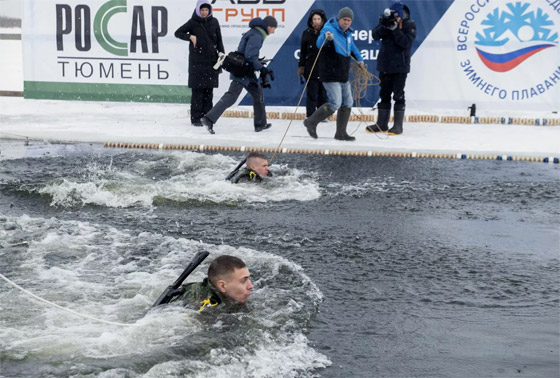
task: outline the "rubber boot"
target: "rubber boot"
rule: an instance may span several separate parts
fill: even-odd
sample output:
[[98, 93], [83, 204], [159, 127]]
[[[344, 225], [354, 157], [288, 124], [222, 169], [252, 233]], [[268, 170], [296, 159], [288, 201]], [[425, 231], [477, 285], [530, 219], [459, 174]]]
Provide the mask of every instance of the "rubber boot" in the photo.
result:
[[392, 128], [388, 130], [388, 134], [391, 135], [398, 135], [403, 133], [404, 110], [402, 111], [396, 111], [394, 115], [394, 123]]
[[389, 123], [391, 109], [384, 109], [378, 108], [378, 118], [376, 123], [368, 126], [366, 128], [366, 132], [374, 133], [381, 132], [387, 132], [388, 130], [388, 121]]
[[311, 137], [317, 139], [318, 137], [316, 132], [317, 124], [323, 120], [327, 118], [334, 113], [334, 112], [326, 102], [314, 112], [311, 116], [304, 120], [304, 124], [308, 132]]
[[351, 113], [351, 107], [340, 107], [337, 112], [336, 129], [336, 133], [334, 138], [338, 140], [347, 141], [354, 141], [356, 138], [347, 134], [346, 129]]

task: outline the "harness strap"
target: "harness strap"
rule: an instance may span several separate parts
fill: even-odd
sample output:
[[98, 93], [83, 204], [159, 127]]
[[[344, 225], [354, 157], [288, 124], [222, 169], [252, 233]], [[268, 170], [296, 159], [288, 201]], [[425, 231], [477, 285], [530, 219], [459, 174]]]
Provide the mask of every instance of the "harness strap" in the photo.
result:
[[218, 302], [212, 303], [213, 302], [209, 299], [205, 299], [205, 300], [201, 302], [202, 304], [198, 311], [199, 313], [208, 305], [210, 305], [210, 307], [214, 307], [218, 305], [219, 304]]

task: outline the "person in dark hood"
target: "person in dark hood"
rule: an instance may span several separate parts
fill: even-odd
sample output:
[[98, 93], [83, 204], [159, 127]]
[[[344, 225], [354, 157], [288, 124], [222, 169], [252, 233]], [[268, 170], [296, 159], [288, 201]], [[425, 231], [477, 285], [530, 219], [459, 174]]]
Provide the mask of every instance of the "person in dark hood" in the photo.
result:
[[215, 133], [213, 127], [225, 110], [234, 104], [237, 100], [243, 89], [246, 89], [253, 101], [254, 119], [254, 128], [255, 132], [260, 132], [271, 127], [271, 123], [267, 123], [263, 92], [262, 88], [255, 74], [255, 71], [260, 71], [261, 78], [265, 77], [269, 74], [268, 70], [259, 59], [260, 50], [265, 39], [274, 33], [278, 25], [277, 20], [271, 16], [267, 16], [263, 19], [258, 17], [251, 20], [249, 24], [250, 30], [244, 33], [238, 46], [236, 51], [243, 54], [247, 63], [252, 66], [251, 72], [247, 75], [242, 77], [230, 74], [231, 81], [229, 89], [209, 112], [202, 118], [202, 122], [211, 134]]
[[192, 89], [191, 102], [191, 122], [193, 126], [202, 126], [201, 119], [213, 106], [213, 89], [219, 86], [219, 71], [213, 69], [213, 65], [217, 62], [219, 52], [224, 53], [224, 49], [220, 27], [218, 20], [212, 16], [212, 7], [209, 1], [203, 0], [199, 0], [193, 13], [192, 18], [176, 30], [175, 37], [189, 42], [189, 53], [188, 86]]
[[[378, 25], [372, 31], [374, 40], [381, 40], [381, 46], [377, 60], [377, 68], [380, 80], [380, 101], [378, 105], [378, 116], [376, 124], [366, 126], [366, 132], [387, 132], [391, 135], [397, 135], [402, 134], [405, 109], [405, 94], [404, 89], [407, 76], [410, 71], [411, 50], [412, 44], [416, 37], [416, 24], [410, 17], [410, 12], [407, 6], [402, 4], [401, 0], [394, 0], [389, 7], [381, 14]], [[394, 121], [392, 129], [388, 128], [391, 110], [391, 95], [393, 95], [394, 105]]]
[[308, 28], [303, 32], [301, 41], [300, 56], [298, 64], [298, 75], [304, 77], [307, 82], [306, 103], [306, 114], [308, 118], [323, 104], [327, 102], [327, 94], [320, 80], [319, 73], [319, 65], [315, 64], [319, 50], [316, 44], [317, 39], [322, 28], [327, 20], [325, 13], [322, 9], [313, 9], [310, 14], [307, 22]]

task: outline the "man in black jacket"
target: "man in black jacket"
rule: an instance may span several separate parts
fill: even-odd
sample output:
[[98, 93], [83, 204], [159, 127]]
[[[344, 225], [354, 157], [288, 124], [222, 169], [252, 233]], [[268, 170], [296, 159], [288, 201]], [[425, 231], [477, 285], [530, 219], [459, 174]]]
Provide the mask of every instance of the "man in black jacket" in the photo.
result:
[[230, 73], [231, 82], [229, 89], [216, 104], [201, 120], [211, 134], [215, 133], [213, 127], [224, 111], [236, 102], [243, 89], [247, 90], [253, 100], [254, 120], [254, 128], [255, 132], [260, 132], [271, 127], [271, 123], [267, 123], [263, 92], [258, 80], [254, 72], [259, 70], [261, 77], [265, 77], [269, 74], [268, 70], [259, 60], [259, 52], [266, 37], [273, 34], [278, 26], [277, 21], [273, 16], [267, 16], [263, 19], [256, 17], [249, 22], [249, 26], [250, 30], [244, 33], [236, 51], [243, 53], [246, 61], [253, 66], [251, 73], [247, 76], [240, 77]]
[[[381, 46], [377, 61], [377, 68], [380, 80], [380, 101], [378, 105], [378, 118], [376, 124], [366, 126], [366, 132], [387, 132], [391, 135], [397, 135], [402, 134], [405, 109], [405, 96], [404, 89], [407, 75], [410, 71], [411, 50], [412, 44], [416, 36], [416, 24], [410, 17], [410, 12], [407, 6], [402, 4], [400, 0], [393, 0], [390, 7], [386, 9], [380, 17], [379, 23], [372, 31], [374, 40], [382, 40]], [[394, 106], [394, 123], [392, 128], [388, 130], [391, 108], [391, 94], [393, 94]]]
[[298, 75], [303, 77], [308, 81], [307, 85], [306, 102], [306, 114], [308, 118], [323, 104], [327, 101], [327, 94], [320, 80], [319, 71], [319, 65], [316, 61], [319, 50], [316, 44], [317, 39], [322, 28], [327, 20], [325, 13], [322, 9], [313, 9], [310, 14], [307, 22], [308, 28], [303, 32], [301, 41], [300, 56], [298, 64]]
[[200, 119], [213, 107], [213, 88], [217, 88], [219, 84], [219, 71], [213, 69], [213, 66], [217, 60], [219, 52], [224, 53], [224, 48], [219, 23], [217, 19], [212, 16], [212, 7], [209, 1], [199, 0], [191, 19], [175, 31], [175, 37], [189, 42], [188, 86], [191, 88], [191, 124], [194, 126], [203, 126]]

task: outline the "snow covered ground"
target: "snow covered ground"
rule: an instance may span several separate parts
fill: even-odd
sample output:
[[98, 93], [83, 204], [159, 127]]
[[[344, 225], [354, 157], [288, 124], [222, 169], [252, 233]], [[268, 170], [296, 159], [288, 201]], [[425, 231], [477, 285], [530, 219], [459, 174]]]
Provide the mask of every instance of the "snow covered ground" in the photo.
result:
[[[321, 123], [318, 128], [319, 139], [315, 140], [309, 137], [301, 120], [293, 121], [272, 119], [273, 128], [260, 133], [253, 132], [252, 119], [222, 117], [215, 126], [216, 135], [211, 135], [203, 128], [190, 126], [189, 106], [180, 104], [85, 102], [72, 101], [26, 100], [20, 97], [0, 97], [0, 139], [31, 139], [58, 142], [89, 142], [94, 143], [115, 142], [257, 147], [275, 148], [279, 146], [285, 132], [288, 132], [280, 147], [310, 150], [338, 150], [351, 151], [479, 154], [550, 157], [560, 157], [560, 126], [537, 126], [474, 124], [424, 123], [405, 122], [405, 134], [398, 136], [369, 134], [364, 131], [366, 124], [355, 122], [349, 122], [348, 131], [356, 137], [356, 142], [342, 142], [334, 140], [335, 122]], [[21, 56], [21, 41], [0, 40], [0, 91], [23, 91], [23, 78]], [[481, 108], [477, 115], [489, 117], [559, 118], [559, 114], [545, 113], [532, 113], [521, 110], [516, 114], [493, 113]], [[442, 111], [435, 109], [407, 109], [407, 115], [430, 114], [464, 116], [468, 115], [467, 108], [460, 112]], [[292, 113], [296, 108], [278, 107], [267, 107], [268, 112]], [[353, 114], [376, 115], [370, 107], [359, 110], [354, 108]], [[237, 107], [229, 110], [252, 111], [251, 107]], [[304, 108], [300, 107], [296, 112], [304, 113]]]
[[[406, 123], [404, 135], [393, 136], [365, 133], [365, 124], [349, 122], [348, 131], [356, 137], [356, 142], [343, 142], [334, 140], [335, 122], [321, 123], [318, 128], [319, 139], [315, 140], [309, 137], [301, 121], [271, 120], [272, 128], [259, 133], [254, 132], [252, 119], [222, 117], [215, 126], [216, 135], [210, 135], [205, 128], [191, 126], [187, 105], [175, 104], [91, 102], [40, 100], [28, 100], [18, 97], [0, 97], [0, 138], [19, 139], [27, 138], [60, 142], [90, 142], [97, 143], [112, 142], [238, 146], [274, 148], [278, 146], [284, 134], [289, 129], [281, 147], [314, 150], [375, 151], [483, 154], [554, 157], [560, 157], [560, 126], [491, 125], [473, 124]], [[295, 109], [269, 107], [268, 111], [290, 112]], [[371, 109], [363, 109], [364, 114], [374, 114]], [[240, 106], [237, 110], [251, 110]]]

